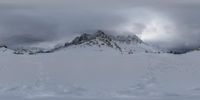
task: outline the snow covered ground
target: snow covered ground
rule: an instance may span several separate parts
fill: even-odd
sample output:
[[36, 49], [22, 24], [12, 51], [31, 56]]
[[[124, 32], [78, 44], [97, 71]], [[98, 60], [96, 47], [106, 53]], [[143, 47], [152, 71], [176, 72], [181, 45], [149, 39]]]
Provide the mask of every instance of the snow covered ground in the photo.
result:
[[0, 100], [200, 100], [200, 80], [199, 78], [200, 74], [200, 52], [196, 51], [180, 55], [176, 55], [164, 53], [155, 53], [135, 52], [132, 54], [120, 53], [116, 49], [106, 48], [82, 47], [84, 48], [71, 48], [63, 49], [53, 53], [33, 55], [15, 55], [10, 51], [0, 50]]

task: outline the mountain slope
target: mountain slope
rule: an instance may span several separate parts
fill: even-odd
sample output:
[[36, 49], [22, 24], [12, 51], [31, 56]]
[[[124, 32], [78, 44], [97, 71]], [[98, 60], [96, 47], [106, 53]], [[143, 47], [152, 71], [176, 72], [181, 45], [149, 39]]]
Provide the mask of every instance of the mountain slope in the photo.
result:
[[0, 99], [5, 100], [89, 100], [130, 100], [134, 99], [139, 100], [199, 100], [200, 96], [199, 86], [200, 61], [199, 63], [200, 52], [193, 52], [182, 55], [174, 55], [165, 53], [157, 54], [153, 53], [137, 52], [133, 55], [130, 55], [126, 53], [120, 54], [118, 49], [114, 49], [109, 47], [102, 47], [105, 52], [98, 52], [99, 48], [89, 47], [74, 47], [70, 47], [65, 49], [61, 49], [56, 52], [49, 54], [40, 54], [32, 56], [28, 55], [17, 55], [10, 53], [0, 53]]

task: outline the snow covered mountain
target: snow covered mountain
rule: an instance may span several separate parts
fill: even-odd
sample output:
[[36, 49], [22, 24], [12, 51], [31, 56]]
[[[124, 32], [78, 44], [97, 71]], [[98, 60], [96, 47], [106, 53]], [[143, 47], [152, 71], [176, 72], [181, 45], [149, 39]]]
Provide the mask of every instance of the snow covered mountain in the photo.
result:
[[117, 50], [120, 53], [124, 53], [133, 54], [134, 52], [138, 52], [155, 53], [159, 53], [162, 51], [145, 43], [135, 35], [129, 36], [131, 35], [127, 36], [120, 35], [116, 36], [104, 33], [103, 31], [97, 31], [97, 32], [93, 34], [89, 34], [85, 33], [73, 39], [72, 41], [64, 43], [65, 44], [58, 44], [52, 48], [48, 49], [36, 47], [23, 47], [12, 49], [10, 49], [14, 51], [14, 54], [31, 54], [46, 53], [50, 53], [55, 52], [61, 49], [74, 48], [79, 48], [86, 47], [84, 48], [91, 47], [98, 48], [103, 51], [104, 48], [108, 48]]
[[[36, 47], [12, 49], [4, 45], [0, 46], [0, 100], [134, 100], [199, 100], [200, 96], [200, 82], [199, 78], [200, 72], [199, 62], [200, 56], [200, 52], [196, 51], [190, 52], [186, 54], [178, 55], [160, 52], [160, 50], [146, 44], [136, 36], [115, 36], [107, 34], [101, 31], [99, 31], [93, 34], [83, 34], [75, 38], [71, 41], [56, 45], [52, 48], [48, 49]], [[37, 54], [39, 53], [50, 53], [48, 54]], [[33, 56], [28, 54], [36, 54]]]
[[[161, 54], [154, 53], [136, 52], [132, 55], [127, 53], [121, 54], [119, 49], [114, 47], [114, 42], [112, 42], [113, 47], [109, 47], [107, 46], [99, 48], [99, 45], [89, 46], [87, 41], [83, 43], [79, 41], [80, 37], [74, 41], [67, 43], [71, 47], [60, 49], [53, 53], [47, 54], [40, 54], [32, 56], [30, 55], [17, 55], [12, 53], [14, 52], [8, 49], [2, 53], [0, 53], [0, 100], [199, 100], [200, 96], [200, 82], [199, 78], [200, 72], [199, 61], [200, 57], [200, 53], [197, 51], [181, 55], [176, 55], [165, 53], [159, 53]], [[1, 48], [2, 51], [7, 48]], [[71, 43], [77, 43], [77, 45]], [[103, 53], [100, 49], [104, 51]]]

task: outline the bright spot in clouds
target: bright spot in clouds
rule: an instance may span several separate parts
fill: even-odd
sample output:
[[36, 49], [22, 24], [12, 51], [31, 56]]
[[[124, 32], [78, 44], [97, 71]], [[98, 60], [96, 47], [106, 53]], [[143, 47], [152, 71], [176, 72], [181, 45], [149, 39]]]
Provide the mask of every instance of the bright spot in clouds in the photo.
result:
[[151, 23], [147, 23], [140, 36], [142, 40], [147, 41], [157, 41], [155, 40], [162, 41], [169, 41], [172, 37], [173, 39], [173, 37], [175, 33], [175, 28], [174, 30], [175, 26], [174, 27], [173, 23], [166, 19], [158, 18], [154, 18], [156, 19], [153, 19], [149, 22]]
[[173, 24], [173, 20], [172, 20], [161, 13], [151, 10], [147, 10], [139, 9], [138, 11], [138, 8], [136, 12], [133, 12], [133, 16], [130, 15], [128, 24], [127, 22], [122, 29], [123, 30], [130, 34], [137, 34], [143, 41], [148, 42], [169, 42], [173, 40], [177, 32], [176, 26], [174, 22]]

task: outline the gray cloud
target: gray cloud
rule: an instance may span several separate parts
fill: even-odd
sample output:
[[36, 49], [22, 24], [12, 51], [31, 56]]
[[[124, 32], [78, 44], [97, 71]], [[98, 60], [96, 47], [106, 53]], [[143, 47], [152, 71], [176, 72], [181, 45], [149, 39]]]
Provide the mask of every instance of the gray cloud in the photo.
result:
[[200, 46], [200, 19], [199, 21], [200, 15], [198, 11], [200, 8], [200, 0], [5, 0], [0, 2], [0, 41], [10, 45], [25, 44], [29, 44], [47, 41], [69, 36], [76, 32], [90, 31], [99, 29], [118, 32], [122, 34], [129, 33], [129, 34], [133, 33], [137, 34], [147, 42], [163, 48], [173, 48], [180, 47], [195, 48]]

